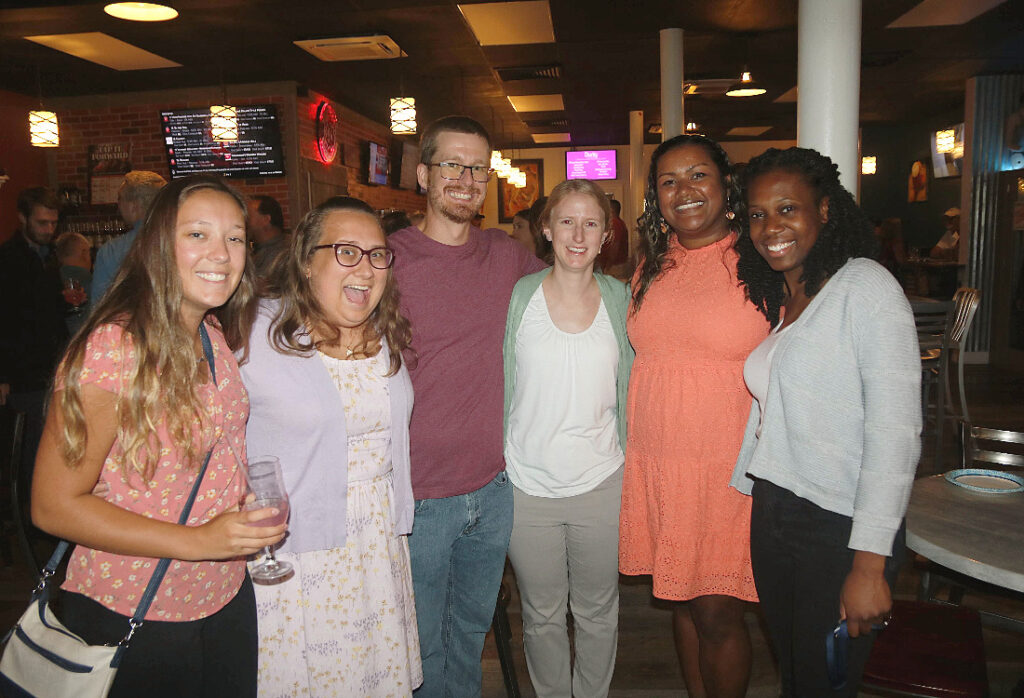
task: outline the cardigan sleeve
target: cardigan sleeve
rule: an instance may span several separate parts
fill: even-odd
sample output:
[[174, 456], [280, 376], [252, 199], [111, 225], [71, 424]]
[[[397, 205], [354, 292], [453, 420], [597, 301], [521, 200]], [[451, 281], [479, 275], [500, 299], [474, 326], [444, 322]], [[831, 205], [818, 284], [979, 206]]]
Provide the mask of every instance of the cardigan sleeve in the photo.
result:
[[864, 414], [863, 453], [854, 503], [853, 524], [848, 546], [852, 549], [869, 551], [887, 556], [891, 554], [893, 540], [904, 516], [920, 454], [921, 410], [919, 399], [921, 375], [919, 347], [912, 312], [904, 294], [890, 277], [880, 278], [884, 270], [878, 269], [861, 289], [872, 295], [858, 300], [857, 306], [865, 310], [862, 321], [857, 323], [854, 338], [856, 359], [862, 382]]

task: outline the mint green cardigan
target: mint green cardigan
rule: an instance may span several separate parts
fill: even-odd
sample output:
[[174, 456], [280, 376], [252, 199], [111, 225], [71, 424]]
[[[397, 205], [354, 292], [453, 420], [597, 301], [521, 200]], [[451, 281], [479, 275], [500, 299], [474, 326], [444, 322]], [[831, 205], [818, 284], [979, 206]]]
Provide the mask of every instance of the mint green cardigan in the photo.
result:
[[[619, 359], [616, 380], [616, 407], [620, 447], [625, 452], [627, 443], [626, 402], [630, 372], [635, 353], [628, 340], [626, 329], [626, 320], [630, 299], [628, 286], [612, 277], [595, 272], [595, 277], [615, 334], [619, 352]], [[551, 267], [522, 278], [515, 286], [510, 301], [503, 346], [504, 370], [504, 433], [507, 439], [509, 416], [516, 379], [516, 355], [515, 348], [517, 335], [526, 307], [543, 280], [550, 273]]]

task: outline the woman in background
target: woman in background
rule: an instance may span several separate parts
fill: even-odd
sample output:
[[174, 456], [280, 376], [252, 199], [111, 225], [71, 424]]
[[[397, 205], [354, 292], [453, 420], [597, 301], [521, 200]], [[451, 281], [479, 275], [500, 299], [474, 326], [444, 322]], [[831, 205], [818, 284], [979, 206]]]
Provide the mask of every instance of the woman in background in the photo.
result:
[[[514, 521], [509, 550], [522, 600], [525, 654], [534, 690], [542, 698], [588, 698], [607, 695], [615, 664], [618, 621], [618, 519], [626, 438], [625, 401], [633, 353], [625, 333], [629, 293], [624, 283], [594, 272], [594, 262], [610, 231], [611, 208], [601, 188], [587, 179], [566, 180], [554, 188], [539, 218], [540, 227], [553, 248], [554, 266], [521, 279], [513, 289], [504, 341], [506, 464], [514, 489]], [[575, 655], [571, 658], [565, 611], [571, 605], [574, 622]]]
[[[47, 423], [36, 461], [32, 493], [32, 519], [43, 530], [77, 543], [68, 564], [61, 616], [67, 627], [91, 644], [116, 644], [128, 631], [129, 623], [159, 557], [173, 558], [159, 590], [121, 662], [110, 696], [254, 696], [256, 692], [256, 611], [244, 557], [280, 540], [287, 526], [262, 527], [257, 523], [278, 513], [276, 509], [237, 512], [245, 488], [244, 467], [247, 400], [232, 349], [244, 353], [253, 299], [253, 271], [247, 256], [244, 201], [218, 177], [190, 177], [173, 181], [159, 192], [113, 284], [72, 341], [57, 372]], [[208, 453], [209, 463], [186, 525], [176, 523]], [[205, 362], [207, 343], [215, 365]]]
[[[774, 278], [756, 274], [748, 285], [750, 297], [776, 324], [782, 307], [783, 320], [746, 361], [745, 379], [755, 397], [733, 480], [734, 486], [753, 495], [751, 541], [754, 578], [781, 672], [783, 696], [855, 696], [873, 639], [872, 625], [881, 623], [891, 609], [891, 590], [903, 551], [903, 520], [920, 451], [920, 360], [914, 320], [907, 298], [893, 276], [874, 260], [875, 242], [871, 225], [840, 182], [837, 168], [827, 157], [806, 148], [771, 149], [751, 161], [745, 173], [745, 195], [749, 233], [740, 239], [741, 268], [770, 269]], [[847, 684], [839, 689], [829, 680], [825, 638], [845, 619], [850, 639], [846, 666], [833, 667]]]
[[413, 521], [408, 429], [412, 406], [412, 386], [401, 356], [410, 341], [409, 323], [398, 312], [398, 293], [391, 269], [394, 257], [375, 211], [357, 198], [333, 197], [308, 213], [297, 227], [271, 278], [252, 334], [249, 360], [241, 369], [250, 396], [249, 453], [279, 456], [291, 506], [290, 533], [276, 556], [293, 564], [296, 574], [277, 585], [257, 585], [260, 642], [259, 685], [262, 696], [408, 696], [422, 681], [407, 540]]
[[748, 279], [737, 272], [735, 205], [739, 199], [727, 155], [717, 143], [701, 135], [682, 135], [662, 143], [652, 155], [644, 213], [638, 222], [643, 246], [640, 265], [634, 275], [629, 335], [637, 355], [630, 381], [628, 412], [629, 431], [620, 534], [620, 571], [628, 575], [652, 574], [654, 596], [673, 601], [674, 638], [689, 696], [744, 696], [751, 667], [750, 639], [744, 619], [745, 602], [757, 600], [749, 558], [749, 501], [728, 486], [752, 400], [741, 375], [745, 358], [769, 332], [766, 318], [746, 298]]

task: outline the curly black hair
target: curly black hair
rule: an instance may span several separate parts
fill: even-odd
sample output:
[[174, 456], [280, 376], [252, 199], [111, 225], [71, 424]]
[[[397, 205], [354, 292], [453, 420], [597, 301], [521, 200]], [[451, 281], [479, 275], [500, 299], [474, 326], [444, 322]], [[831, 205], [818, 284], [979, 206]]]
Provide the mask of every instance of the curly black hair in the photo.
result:
[[[660, 144], [652, 154], [644, 202], [644, 211], [637, 221], [641, 244], [641, 271], [633, 289], [633, 311], [638, 310], [651, 284], [663, 269], [668, 248], [669, 238], [672, 232], [659, 209], [657, 190], [658, 163], [661, 157], [674, 149], [688, 145], [698, 145], [705, 148], [719, 172], [726, 199], [727, 210], [734, 210], [740, 199], [740, 189], [733, 176], [733, 168], [725, 151], [717, 142], [701, 134], [684, 134], [672, 138]], [[735, 232], [739, 231], [738, 221], [734, 219], [729, 222], [729, 228]]]
[[797, 174], [805, 179], [815, 193], [815, 203], [819, 204], [823, 198], [828, 197], [827, 221], [820, 230], [815, 244], [804, 261], [801, 279], [807, 297], [815, 296], [827, 280], [850, 259], [858, 257], [875, 258], [877, 243], [870, 220], [858, 207], [853, 196], [839, 181], [839, 170], [831, 159], [812, 149], [794, 147], [784, 150], [772, 148], [751, 160], [744, 170], [742, 180], [742, 196], [736, 211], [742, 229], [735, 247], [739, 255], [738, 278], [746, 284], [748, 297], [773, 325], [778, 321], [779, 311], [784, 299], [785, 287], [782, 273], [771, 270], [767, 262], [755, 248], [751, 239], [747, 203], [750, 185], [757, 177], [779, 170]]

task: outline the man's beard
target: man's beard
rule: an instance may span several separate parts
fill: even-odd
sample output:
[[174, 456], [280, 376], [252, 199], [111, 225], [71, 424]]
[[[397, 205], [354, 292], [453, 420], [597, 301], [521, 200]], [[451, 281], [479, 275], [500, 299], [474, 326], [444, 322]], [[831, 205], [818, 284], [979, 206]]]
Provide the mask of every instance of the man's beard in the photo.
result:
[[460, 224], [469, 223], [478, 212], [479, 206], [475, 204], [476, 194], [474, 189], [474, 199], [464, 203], [455, 203], [445, 198], [444, 191], [444, 186], [439, 190], [432, 190], [429, 197], [429, 202], [434, 210], [438, 212], [451, 221]]

